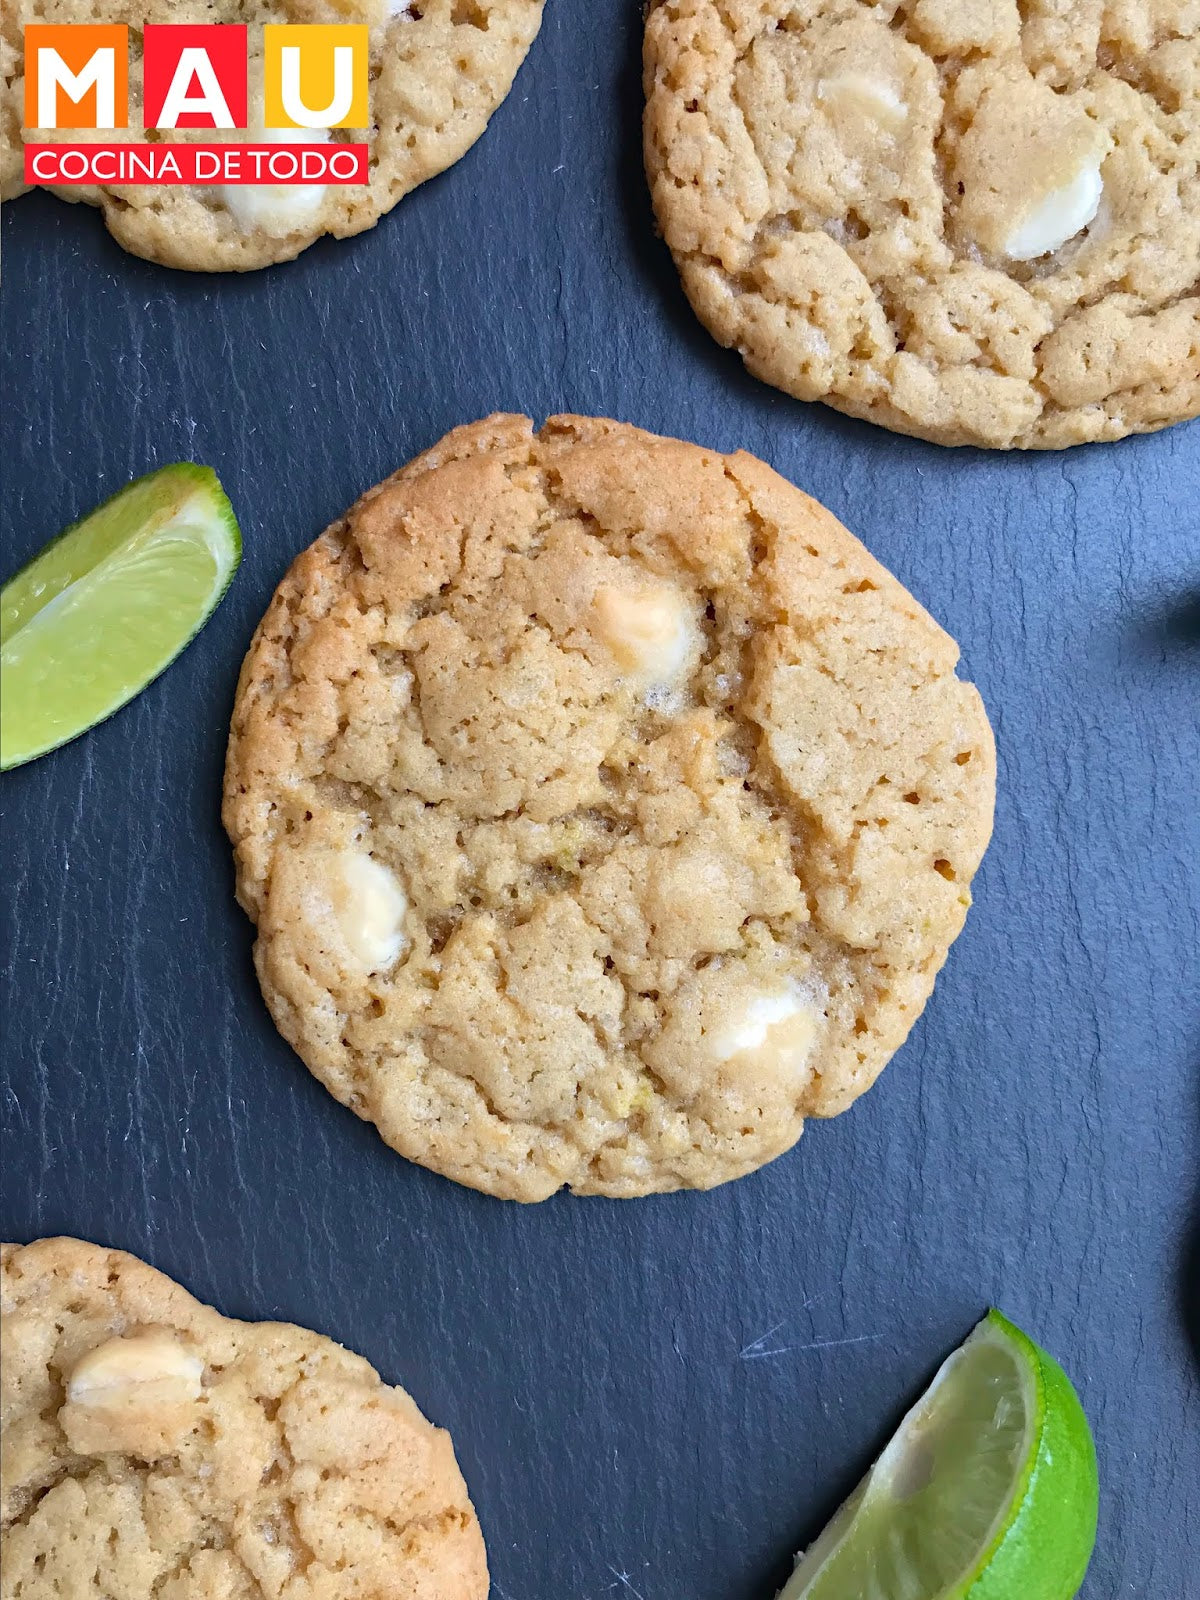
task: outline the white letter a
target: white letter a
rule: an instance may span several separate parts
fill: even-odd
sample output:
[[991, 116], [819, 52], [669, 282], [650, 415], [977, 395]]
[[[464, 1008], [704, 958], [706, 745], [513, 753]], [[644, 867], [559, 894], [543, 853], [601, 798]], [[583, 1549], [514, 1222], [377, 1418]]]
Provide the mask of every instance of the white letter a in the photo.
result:
[[[156, 127], [160, 129], [175, 129], [182, 113], [206, 113], [212, 117], [214, 128], [233, 129], [235, 124], [207, 51], [199, 47], [186, 47], [181, 50], [176, 69], [166, 95]], [[196, 96], [188, 94], [194, 78], [200, 91]]]

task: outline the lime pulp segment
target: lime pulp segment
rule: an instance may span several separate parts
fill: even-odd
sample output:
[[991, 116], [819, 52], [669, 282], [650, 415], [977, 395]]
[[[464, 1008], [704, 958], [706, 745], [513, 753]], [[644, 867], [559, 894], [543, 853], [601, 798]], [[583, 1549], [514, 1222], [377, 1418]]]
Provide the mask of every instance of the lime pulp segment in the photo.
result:
[[229, 502], [213, 470], [187, 463], [166, 466], [137, 480], [57, 537], [5, 585], [0, 596], [0, 765], [7, 770], [67, 742], [120, 708], [164, 670], [207, 620], [228, 587], [241, 557], [240, 533]]
[[999, 1313], [993, 1310], [945, 1363], [862, 1483], [797, 1565], [778, 1600], [1071, 1600], [1082, 1581], [1095, 1539], [1098, 1487], [1094, 1446], [1078, 1397], [1059, 1365]]

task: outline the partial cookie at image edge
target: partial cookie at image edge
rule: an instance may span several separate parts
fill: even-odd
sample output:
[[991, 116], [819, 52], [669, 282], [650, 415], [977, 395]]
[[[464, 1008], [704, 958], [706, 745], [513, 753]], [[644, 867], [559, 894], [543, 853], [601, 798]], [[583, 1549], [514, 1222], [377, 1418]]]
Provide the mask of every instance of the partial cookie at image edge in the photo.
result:
[[249, 271], [290, 260], [326, 234], [343, 239], [371, 228], [412, 190], [457, 162], [483, 134], [492, 115], [507, 96], [540, 28], [544, 0], [424, 0], [420, 6], [389, 0], [227, 0], [198, 6], [191, 0], [148, 0], [130, 17], [127, 0], [21, 0], [6, 15], [0, 42], [0, 198], [11, 200], [24, 192], [23, 145], [38, 133], [22, 129], [24, 88], [21, 28], [26, 22], [130, 24], [130, 126], [107, 135], [115, 143], [143, 141], [141, 27], [148, 23], [249, 23], [250, 27], [250, 128], [246, 130], [163, 133], [156, 138], [232, 142], [327, 142], [327, 130], [263, 129], [261, 102], [261, 23], [364, 23], [370, 25], [370, 128], [333, 130], [332, 137], [369, 145], [370, 185], [108, 186], [42, 186], [66, 201], [97, 206], [111, 235], [130, 253], [176, 269], [194, 271]]
[[95, 1583], [131, 1598], [279, 1592], [324, 1597], [349, 1578], [361, 1594], [393, 1593], [402, 1576], [432, 1600], [484, 1600], [489, 1586], [482, 1536], [446, 1432], [429, 1424], [404, 1390], [383, 1384], [369, 1363], [324, 1336], [289, 1324], [236, 1322], [196, 1300], [175, 1281], [132, 1256], [70, 1237], [0, 1247], [4, 1437], [3, 1547], [6, 1584], [33, 1600], [84, 1592]]
[[644, 46], [644, 154], [655, 214], [696, 315], [721, 344], [737, 350], [753, 375], [802, 400], [819, 400], [856, 417], [945, 445], [1053, 449], [1166, 427], [1200, 412], [1200, 36], [1133, 35], [1099, 35], [1099, 8], [1076, 6], [1078, 26], [1021, 18], [1014, 0], [966, 11], [931, 0], [908, 6], [829, 0], [809, 7], [768, 0], [723, 9], [715, 0], [660, 0], [648, 13]]

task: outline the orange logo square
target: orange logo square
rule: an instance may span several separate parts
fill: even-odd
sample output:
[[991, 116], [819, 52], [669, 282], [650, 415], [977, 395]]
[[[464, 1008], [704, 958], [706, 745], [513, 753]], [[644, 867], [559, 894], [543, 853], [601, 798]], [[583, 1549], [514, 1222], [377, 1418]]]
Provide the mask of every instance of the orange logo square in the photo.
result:
[[32, 24], [25, 27], [25, 124], [26, 128], [108, 130], [128, 127], [128, 28], [123, 25], [54, 25]]

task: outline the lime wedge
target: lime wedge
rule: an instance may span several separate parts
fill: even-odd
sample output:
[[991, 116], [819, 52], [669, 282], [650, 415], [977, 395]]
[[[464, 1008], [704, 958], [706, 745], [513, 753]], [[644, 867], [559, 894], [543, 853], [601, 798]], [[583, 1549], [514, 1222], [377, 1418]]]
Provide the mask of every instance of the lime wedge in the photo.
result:
[[944, 1364], [865, 1479], [798, 1564], [778, 1600], [1020, 1600], [1070, 1600], [1080, 1587], [1095, 1540], [1099, 1484], [1092, 1436], [1077, 1395], [1058, 1364], [994, 1309]]
[[0, 596], [0, 768], [14, 767], [67, 742], [117, 710], [161, 673], [203, 625], [226, 591], [241, 557], [240, 533], [227, 498], [211, 468], [186, 463], [167, 466], [135, 481], [56, 538], [5, 585]]

